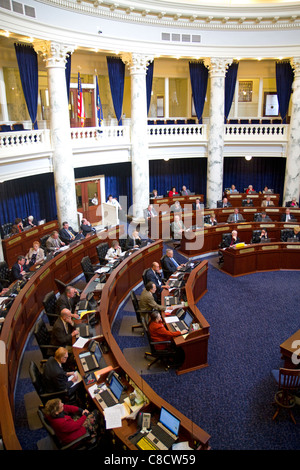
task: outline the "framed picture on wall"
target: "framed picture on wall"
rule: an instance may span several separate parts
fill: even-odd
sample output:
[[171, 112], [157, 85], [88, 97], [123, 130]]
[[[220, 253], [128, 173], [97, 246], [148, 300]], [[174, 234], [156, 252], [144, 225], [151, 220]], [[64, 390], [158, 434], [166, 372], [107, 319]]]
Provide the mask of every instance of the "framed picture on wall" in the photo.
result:
[[264, 112], [264, 116], [278, 116], [279, 114], [279, 108], [278, 97], [276, 92], [265, 92], [264, 95], [264, 109], [263, 107]]
[[253, 81], [239, 81], [239, 86], [238, 101], [241, 102], [252, 102], [253, 86]]

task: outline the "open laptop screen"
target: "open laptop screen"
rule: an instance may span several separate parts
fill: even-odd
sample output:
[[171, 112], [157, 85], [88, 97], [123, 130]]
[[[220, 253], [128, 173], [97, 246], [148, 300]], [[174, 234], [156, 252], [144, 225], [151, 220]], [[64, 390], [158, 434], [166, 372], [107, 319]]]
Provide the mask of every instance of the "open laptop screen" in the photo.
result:
[[188, 310], [186, 312], [183, 320], [187, 326], [189, 328], [193, 320], [193, 316], [190, 314]]
[[170, 431], [175, 435], [178, 436], [179, 428], [180, 424], [180, 420], [164, 408], [162, 406], [161, 410], [160, 417], [159, 421]]
[[123, 386], [122, 385], [113, 374], [109, 387], [111, 391], [115, 396], [118, 399], [116, 400], [120, 400], [121, 395], [123, 390]]
[[96, 346], [96, 348], [94, 354], [98, 363], [99, 365], [100, 363], [100, 362], [102, 355], [101, 349], [100, 348], [98, 343]]

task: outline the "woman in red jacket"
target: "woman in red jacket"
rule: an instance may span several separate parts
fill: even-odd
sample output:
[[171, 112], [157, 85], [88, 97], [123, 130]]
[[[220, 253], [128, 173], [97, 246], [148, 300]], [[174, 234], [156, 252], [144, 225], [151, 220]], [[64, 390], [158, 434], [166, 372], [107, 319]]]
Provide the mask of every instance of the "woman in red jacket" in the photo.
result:
[[[166, 329], [162, 321], [161, 315], [157, 310], [151, 313], [148, 329], [153, 342], [166, 341], [170, 341], [174, 337], [184, 334], [188, 333], [188, 330], [176, 331], [170, 331]], [[160, 344], [155, 346], [156, 350], [168, 348], [168, 345]]]
[[[92, 414], [88, 409], [83, 410], [76, 406], [63, 404], [59, 397], [48, 401], [45, 406], [45, 410], [44, 410], [46, 418], [53, 429], [57, 437], [63, 444], [67, 444], [84, 435], [88, 431], [92, 439], [96, 436], [96, 428], [98, 427], [97, 416], [94, 412]], [[78, 418], [79, 419], [74, 419], [73, 417]], [[97, 409], [95, 412], [98, 413]]]

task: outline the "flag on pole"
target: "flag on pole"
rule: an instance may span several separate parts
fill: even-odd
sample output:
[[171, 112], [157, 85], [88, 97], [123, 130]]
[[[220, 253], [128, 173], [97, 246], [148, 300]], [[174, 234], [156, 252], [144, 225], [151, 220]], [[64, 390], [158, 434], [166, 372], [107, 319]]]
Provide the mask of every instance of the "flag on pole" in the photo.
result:
[[101, 102], [100, 98], [98, 82], [98, 77], [96, 80], [96, 99], [97, 117], [97, 122], [99, 127], [101, 127], [101, 124], [103, 120], [103, 111]]
[[80, 119], [81, 127], [84, 127], [85, 114], [84, 107], [83, 99], [82, 86], [81, 81], [80, 74], [78, 71], [78, 118]]

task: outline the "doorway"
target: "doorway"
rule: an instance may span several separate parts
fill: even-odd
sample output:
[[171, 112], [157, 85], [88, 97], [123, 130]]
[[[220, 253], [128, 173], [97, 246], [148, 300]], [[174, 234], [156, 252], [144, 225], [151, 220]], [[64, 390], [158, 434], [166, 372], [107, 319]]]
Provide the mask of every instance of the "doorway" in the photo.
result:
[[92, 178], [76, 179], [75, 182], [76, 193], [77, 211], [82, 214], [82, 217], [87, 219], [90, 223], [95, 224], [101, 222], [101, 201], [105, 200], [105, 195], [104, 176], [98, 176]]

